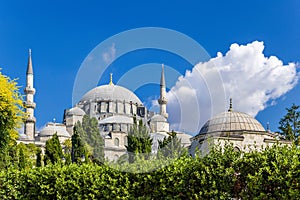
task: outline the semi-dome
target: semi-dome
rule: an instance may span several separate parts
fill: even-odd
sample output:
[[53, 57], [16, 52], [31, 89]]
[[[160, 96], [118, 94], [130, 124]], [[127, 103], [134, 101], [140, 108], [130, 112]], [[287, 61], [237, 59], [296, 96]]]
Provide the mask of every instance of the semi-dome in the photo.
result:
[[124, 116], [120, 115], [118, 115], [114, 116], [108, 117], [100, 121], [99, 120], [99, 124], [115, 124], [113, 123], [122, 124], [133, 124], [133, 118], [126, 116], [122, 115]]
[[206, 122], [201, 129], [199, 133], [199, 135], [201, 134], [205, 134], [219, 132], [237, 132], [237, 131], [241, 132], [245, 131], [256, 132], [265, 132], [265, 130], [261, 123], [259, 122], [251, 116], [245, 113], [241, 112], [233, 111], [229, 110], [228, 112], [224, 112], [217, 115], [211, 119]]
[[62, 124], [52, 123], [48, 123], [45, 128], [42, 129], [39, 134], [40, 137], [45, 137], [55, 135], [53, 134], [57, 133], [58, 137], [70, 137], [69, 133], [67, 132], [66, 127]]
[[82, 98], [80, 102], [81, 102], [98, 99], [101, 100], [109, 100], [116, 101], [116, 100], [128, 102], [137, 103], [138, 105], [142, 104], [140, 100], [134, 93], [127, 89], [121, 86], [114, 85], [112, 84], [108, 84], [110, 85], [105, 85], [99, 86], [91, 90], [85, 94]]
[[82, 116], [86, 114], [81, 108], [77, 107], [74, 107], [72, 108], [67, 111], [67, 115], [70, 116], [74, 116], [72, 115], [78, 116]]

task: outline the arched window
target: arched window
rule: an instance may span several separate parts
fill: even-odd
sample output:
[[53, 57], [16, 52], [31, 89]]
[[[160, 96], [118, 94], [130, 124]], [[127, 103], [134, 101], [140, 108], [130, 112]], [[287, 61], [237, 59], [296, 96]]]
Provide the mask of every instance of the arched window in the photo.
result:
[[236, 146], [234, 148], [235, 153], [236, 152], [240, 152], [240, 148]]
[[119, 146], [119, 139], [117, 138], [114, 139], [114, 144], [115, 146]]

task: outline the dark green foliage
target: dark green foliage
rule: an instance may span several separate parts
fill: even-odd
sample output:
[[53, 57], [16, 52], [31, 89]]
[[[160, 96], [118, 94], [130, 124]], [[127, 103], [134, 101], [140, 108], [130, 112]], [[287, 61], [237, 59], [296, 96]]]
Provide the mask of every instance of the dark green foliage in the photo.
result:
[[101, 135], [100, 134], [98, 126], [98, 122], [96, 118], [91, 118], [87, 115], [86, 114], [83, 118], [82, 122], [83, 123], [77, 122], [75, 126], [77, 130], [78, 134], [87, 150], [86, 153], [88, 158], [89, 157], [90, 157], [92, 161], [99, 164], [104, 162], [104, 141]]
[[61, 163], [63, 156], [62, 148], [60, 144], [59, 139], [56, 133], [55, 133], [52, 138], [46, 141], [45, 156], [44, 155], [45, 160], [45, 164], [50, 164], [50, 163], [54, 164], [57, 163]]
[[[300, 150], [295, 146], [276, 146], [269, 148], [262, 152], [254, 151], [250, 153], [243, 153], [234, 151], [232, 145], [227, 145], [223, 150], [219, 149], [213, 149], [211, 153], [204, 157], [199, 157], [193, 158], [189, 156], [182, 156], [178, 159], [146, 160], [140, 160], [131, 164], [119, 166], [118, 170], [105, 165], [86, 164], [80, 165], [50, 165], [43, 167], [20, 170], [12, 168], [0, 172], [0, 199], [300, 199]], [[145, 173], [126, 173], [121, 171], [135, 171], [136, 168], [145, 168]], [[160, 166], [154, 171], [148, 170], [155, 165]]]
[[91, 118], [87, 115], [86, 114], [83, 118], [82, 122], [82, 126], [85, 133], [83, 137], [84, 141], [92, 148], [92, 158], [95, 162], [100, 163], [98, 162], [103, 163], [104, 161], [104, 141], [100, 134], [98, 126], [98, 121], [95, 117]]
[[72, 151], [71, 149], [72, 160], [73, 164], [74, 162], [80, 164], [78, 163], [82, 163], [82, 157], [87, 155], [87, 151], [83, 141], [80, 135], [83, 135], [84, 133], [80, 122], [77, 122], [74, 127], [74, 129], [71, 141], [72, 141]]
[[37, 148], [36, 155], [36, 167], [41, 167], [42, 165], [42, 152], [40, 148]]
[[25, 155], [24, 152], [23, 148], [20, 148], [19, 153], [19, 160], [18, 165], [20, 169], [24, 169], [26, 165]]
[[173, 132], [170, 132], [168, 137], [164, 138], [163, 141], [159, 141], [158, 140], [159, 144], [158, 156], [168, 157], [175, 158], [181, 155], [184, 151], [183, 145], [181, 143], [181, 139], [178, 138], [176, 132], [172, 131]]
[[144, 125], [143, 125], [142, 121], [139, 121], [139, 125], [137, 125], [136, 120], [134, 117], [134, 122], [133, 126], [129, 132], [127, 137], [128, 145], [126, 146], [129, 157], [129, 161], [131, 164], [135, 160], [137, 156], [142, 157], [148, 160], [151, 154], [152, 140], [153, 139], [151, 139], [146, 126]]
[[298, 137], [300, 133], [300, 112], [299, 110], [300, 106], [293, 104], [290, 108], [286, 108], [287, 112], [287, 114], [282, 118], [281, 119], [279, 123], [280, 124], [279, 129], [281, 130], [281, 134], [285, 136], [286, 138], [287, 139], [293, 141], [297, 144], [298, 144]]

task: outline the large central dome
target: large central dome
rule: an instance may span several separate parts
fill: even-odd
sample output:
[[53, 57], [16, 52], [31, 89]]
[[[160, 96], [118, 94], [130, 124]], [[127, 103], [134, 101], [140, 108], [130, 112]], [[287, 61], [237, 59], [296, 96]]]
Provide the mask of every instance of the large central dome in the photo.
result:
[[201, 134], [205, 134], [219, 132], [237, 132], [237, 131], [241, 132], [245, 131], [256, 132], [265, 132], [265, 130], [261, 124], [255, 119], [251, 116], [245, 113], [241, 112], [231, 111], [227, 111], [229, 112], [224, 112], [219, 114], [213, 118], [207, 121], [201, 129], [199, 133], [199, 135]]
[[140, 100], [134, 93], [127, 89], [121, 86], [114, 85], [108, 84], [110, 85], [105, 85], [99, 86], [91, 90], [85, 94], [82, 98], [80, 102], [82, 102], [92, 100], [98, 100], [117, 101], [115, 100], [122, 101], [136, 103], [139, 105], [142, 104]]

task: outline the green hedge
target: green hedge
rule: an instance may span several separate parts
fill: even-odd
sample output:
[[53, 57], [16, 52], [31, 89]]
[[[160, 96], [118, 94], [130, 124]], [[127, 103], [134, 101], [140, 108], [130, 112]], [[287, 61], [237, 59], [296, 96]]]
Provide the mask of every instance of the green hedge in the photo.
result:
[[[140, 199], [229, 199], [233, 198], [248, 199], [300, 199], [300, 181], [300, 151], [295, 147], [282, 147], [276, 146], [261, 152], [254, 151], [254, 152], [242, 154], [234, 151], [231, 146], [227, 146], [224, 151], [216, 150], [204, 157], [199, 157], [193, 158], [189, 156], [183, 156], [177, 159], [153, 160], [149, 161], [141, 160], [133, 164], [126, 164], [120, 165], [108, 164], [101, 166], [90, 164], [78, 165], [74, 164], [66, 166], [54, 165], [30, 169], [18, 170], [12, 168], [8, 170], [0, 172], [0, 199]], [[137, 169], [152, 171], [147, 173], [132, 173], [135, 172], [142, 172]]]

